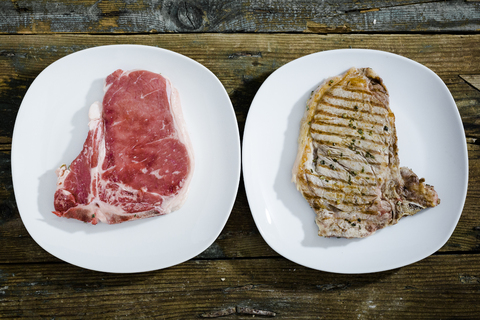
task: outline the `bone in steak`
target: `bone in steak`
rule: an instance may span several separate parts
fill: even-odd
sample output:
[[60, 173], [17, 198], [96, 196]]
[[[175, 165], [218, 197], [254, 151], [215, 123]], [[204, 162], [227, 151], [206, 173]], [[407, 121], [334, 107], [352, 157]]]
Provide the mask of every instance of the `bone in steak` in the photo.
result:
[[404, 216], [412, 215], [425, 208], [436, 206], [440, 201], [433, 187], [426, 184], [409, 169], [404, 167], [400, 168], [394, 115], [389, 107], [389, 96], [381, 78], [370, 68], [359, 69], [351, 68], [346, 74], [330, 79], [314, 91], [309, 99], [301, 125], [299, 140], [299, 147], [293, 170], [293, 182], [316, 213], [316, 222], [320, 236], [355, 238], [365, 237], [386, 226], [395, 224]]
[[103, 103], [94, 103], [89, 110], [89, 132], [81, 152], [68, 168], [64, 165], [57, 170], [57, 188], [54, 198], [54, 212], [57, 216], [76, 219], [94, 224], [99, 221], [111, 224], [165, 214], [180, 208], [186, 199], [194, 167], [193, 154], [182, 113], [178, 92], [166, 78], [158, 74], [147, 71], [127, 71], [117, 70], [106, 78]]

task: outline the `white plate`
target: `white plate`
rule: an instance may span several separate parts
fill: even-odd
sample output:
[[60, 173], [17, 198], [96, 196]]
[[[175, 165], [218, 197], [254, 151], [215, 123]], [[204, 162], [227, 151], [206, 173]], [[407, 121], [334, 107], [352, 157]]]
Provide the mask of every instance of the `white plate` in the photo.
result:
[[[92, 48], [69, 55], [48, 66], [34, 81], [23, 99], [15, 124], [12, 147], [12, 175], [17, 204], [22, 220], [33, 239], [49, 253], [72, 264], [97, 271], [129, 273], [147, 271], [164, 268], [183, 262], [199, 254], [214, 242], [226, 223], [232, 208], [238, 188], [240, 173], [240, 143], [237, 123], [231, 102], [221, 82], [207, 68], [187, 57], [170, 51], [153, 47], [132, 45], [117, 45]], [[70, 164], [80, 152], [88, 131], [88, 109], [93, 102], [102, 100], [104, 78], [117, 69], [143, 69], [163, 74], [168, 77], [179, 91], [184, 116], [195, 153], [195, 169], [188, 198], [184, 206], [179, 210], [164, 216], [128, 222], [116, 225], [99, 224], [94, 226], [75, 220], [56, 217], [52, 212], [56, 180], [55, 169], [63, 163]]]
[[[446, 86], [436, 74], [421, 64], [400, 56], [384, 52], [369, 50], [348, 49], [321, 52], [306, 56], [286, 64], [274, 72], [259, 89], [250, 107], [244, 132], [243, 149], [243, 171], [248, 201], [257, 226], [265, 240], [276, 252], [301, 265], [320, 270], [341, 273], [364, 273], [382, 271], [403, 266], [424, 258], [441, 248], [451, 235], [460, 217], [466, 196], [468, 176], [468, 162], [465, 135], [456, 105]], [[310, 93], [327, 78], [341, 74], [353, 67], [371, 67], [382, 77], [390, 95], [390, 106], [396, 116], [400, 163], [411, 168], [429, 184], [434, 185], [441, 199], [441, 204], [435, 208], [424, 210], [414, 216], [402, 219], [397, 225], [388, 227], [365, 239], [343, 239], [318, 237], [314, 218], [315, 214], [291, 181], [291, 172], [297, 150], [297, 141], [301, 119]]]

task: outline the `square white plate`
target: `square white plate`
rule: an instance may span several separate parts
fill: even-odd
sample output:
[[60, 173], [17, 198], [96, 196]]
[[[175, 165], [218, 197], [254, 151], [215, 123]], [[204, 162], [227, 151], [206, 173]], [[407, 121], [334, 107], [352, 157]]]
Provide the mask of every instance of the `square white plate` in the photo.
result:
[[[320, 270], [341, 273], [364, 273], [382, 271], [403, 266], [427, 257], [442, 247], [452, 234], [461, 215], [466, 195], [468, 180], [468, 160], [465, 135], [461, 119], [454, 101], [447, 87], [435, 73], [421, 64], [394, 54], [374, 50], [347, 49], [321, 52], [302, 57], [283, 66], [269, 76], [258, 91], [251, 105], [245, 127], [243, 143], [243, 171], [248, 201], [256, 224], [265, 240], [276, 252], [301, 265]], [[397, 225], [387, 227], [364, 239], [319, 238], [314, 212], [291, 181], [291, 173], [296, 154], [300, 123], [309, 94], [326, 79], [346, 72], [351, 67], [371, 67], [384, 81], [390, 95], [390, 106], [396, 117], [400, 164], [411, 168], [420, 177], [424, 177], [427, 183], [435, 186], [442, 203], [434, 208], [424, 210], [412, 217], [403, 218]]]
[[[213, 73], [197, 62], [180, 54], [159, 48], [134, 45], [113, 45], [93, 48], [77, 52], [56, 61], [39, 74], [28, 90], [22, 102], [15, 124], [12, 147], [12, 175], [16, 200], [22, 220], [31, 236], [40, 246], [53, 255], [74, 265], [98, 271], [127, 273], [147, 271], [164, 268], [183, 262], [199, 254], [214, 242], [223, 228], [230, 214], [237, 193], [240, 174], [240, 141], [236, 117], [230, 100], [222, 84]], [[60, 218], [53, 214], [53, 197], [56, 187], [55, 169], [64, 163], [70, 164], [80, 152], [88, 131], [88, 111], [92, 102], [103, 100], [103, 85], [105, 77], [118, 69], [128, 70], [141, 69], [164, 74], [179, 91], [182, 109], [194, 150], [195, 169], [187, 201], [181, 209], [166, 215], [142, 220], [131, 221], [116, 225], [99, 224], [94, 226], [75, 220]]]

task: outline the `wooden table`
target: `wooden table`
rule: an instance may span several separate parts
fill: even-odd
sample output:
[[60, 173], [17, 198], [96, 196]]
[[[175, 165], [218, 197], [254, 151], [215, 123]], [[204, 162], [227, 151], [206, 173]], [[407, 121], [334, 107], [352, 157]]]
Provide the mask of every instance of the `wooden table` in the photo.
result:
[[[287, 319], [337, 318], [342, 319], [480, 319], [480, 68], [480, 1], [385, 0], [379, 1], [232, 1], [117, 1], [69, 0], [53, 1], [13, 0], [0, 3], [0, 318], [123, 318], [187, 319], [217, 317], [228, 319], [245, 319], [264, 317]], [[232, 101], [242, 136], [249, 105], [260, 85], [275, 70], [292, 60], [310, 53], [339, 48], [365, 48], [382, 50], [405, 56], [427, 66], [439, 75], [452, 93], [464, 124], [469, 154], [469, 189], [462, 216], [451, 238], [438, 252], [415, 264], [375, 274], [343, 275], [312, 270], [293, 263], [275, 253], [263, 240], [252, 218], [242, 181], [227, 225], [212, 246], [195, 258], [170, 268], [139, 274], [113, 274], [90, 271], [66, 263], [45, 252], [29, 235], [21, 221], [14, 198], [10, 165], [11, 139], [16, 115], [25, 92], [39, 73], [51, 63], [68, 54], [94, 46], [125, 43], [150, 45], [168, 49], [192, 58], [210, 69], [224, 85]]]

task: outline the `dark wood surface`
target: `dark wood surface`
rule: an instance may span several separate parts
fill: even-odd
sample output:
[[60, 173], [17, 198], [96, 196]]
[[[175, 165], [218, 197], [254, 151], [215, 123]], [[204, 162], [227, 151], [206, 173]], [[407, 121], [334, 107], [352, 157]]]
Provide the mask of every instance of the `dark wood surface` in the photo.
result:
[[[296, 1], [82, 1], [0, 1], [0, 318], [76, 319], [121, 318], [189, 319], [219, 317], [227, 319], [272, 318], [287, 319], [480, 319], [480, 124], [480, 1], [330, 1], [318, 2]], [[252, 218], [242, 180], [234, 206], [225, 228], [211, 247], [191, 260], [167, 269], [138, 274], [113, 274], [94, 272], [70, 265], [45, 252], [29, 235], [20, 219], [13, 192], [10, 164], [11, 139], [16, 115], [24, 95], [36, 76], [51, 63], [66, 55], [90, 47], [119, 43], [144, 44], [168, 49], [185, 55], [205, 65], [219, 78], [231, 98], [242, 134], [250, 103], [261, 84], [273, 71], [292, 60], [310, 53], [339, 48], [371, 48], [399, 54], [423, 64], [438, 74], [452, 93], [464, 124], [469, 154], [469, 188], [462, 216], [451, 238], [438, 252], [412, 265], [373, 274], [345, 275], [322, 272], [300, 266], [278, 255], [263, 240]]]

